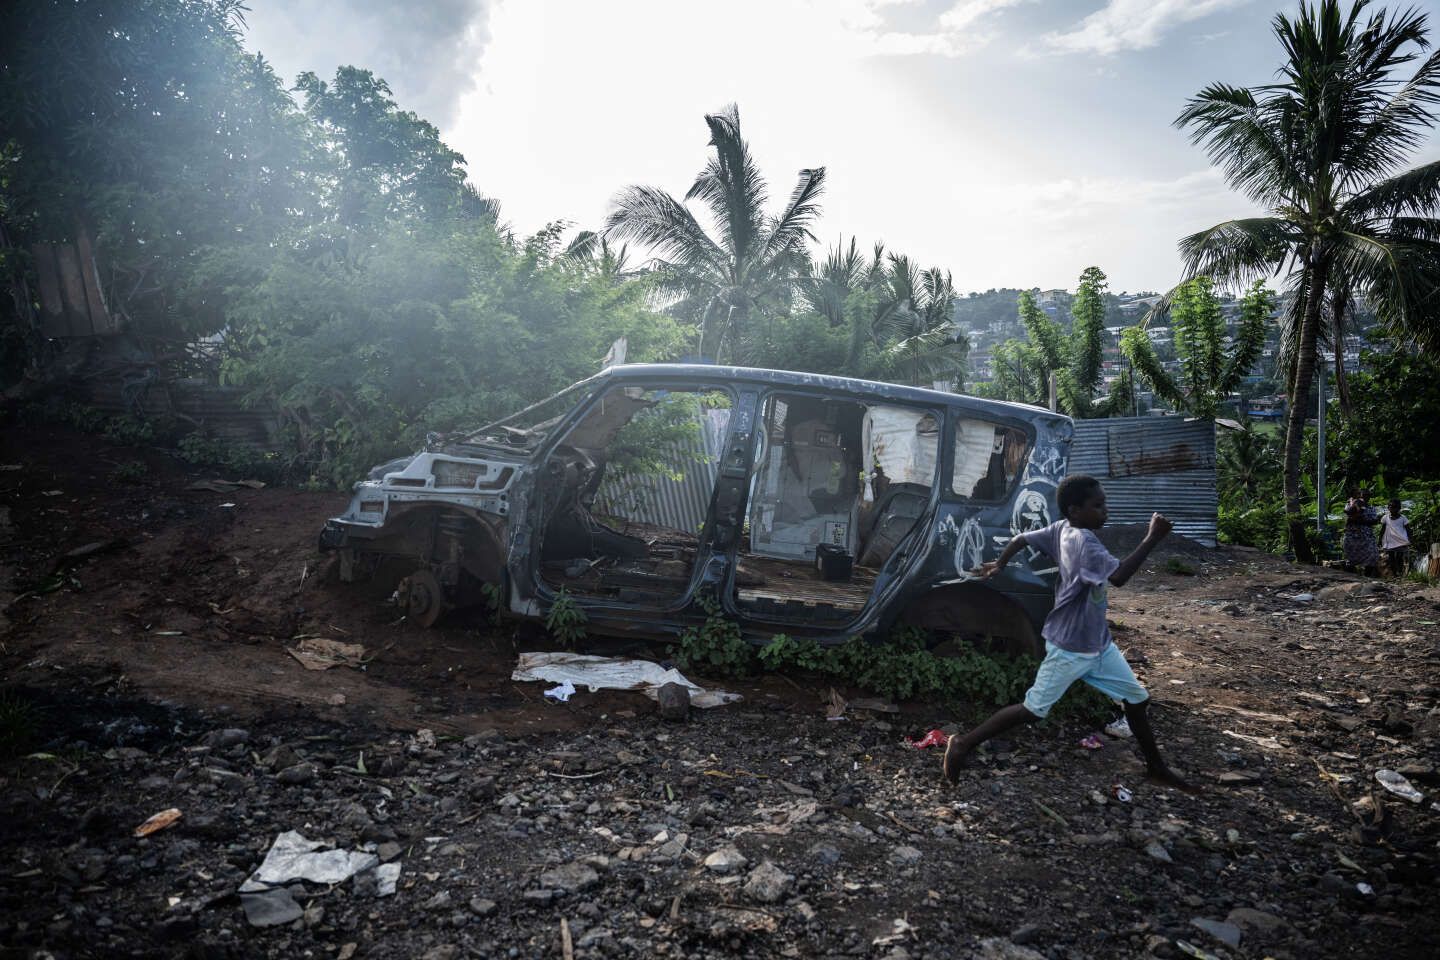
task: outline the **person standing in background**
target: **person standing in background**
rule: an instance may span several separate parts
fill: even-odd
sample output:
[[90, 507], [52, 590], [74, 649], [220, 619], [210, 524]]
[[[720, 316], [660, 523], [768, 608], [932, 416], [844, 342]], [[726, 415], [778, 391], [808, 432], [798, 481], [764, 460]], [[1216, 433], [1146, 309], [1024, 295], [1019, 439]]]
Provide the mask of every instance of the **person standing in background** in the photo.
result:
[[1408, 555], [1410, 544], [1410, 532], [1408, 526], [1408, 518], [1402, 514], [1402, 505], [1399, 499], [1392, 498], [1388, 505], [1388, 512], [1380, 518], [1381, 538], [1380, 548], [1384, 555], [1387, 575], [1403, 578], [1407, 570]]
[[1346, 519], [1343, 546], [1346, 565], [1354, 571], [1367, 575], [1378, 575], [1379, 552], [1372, 528], [1380, 521], [1380, 513], [1368, 505], [1368, 491], [1363, 488], [1353, 490], [1344, 510]]

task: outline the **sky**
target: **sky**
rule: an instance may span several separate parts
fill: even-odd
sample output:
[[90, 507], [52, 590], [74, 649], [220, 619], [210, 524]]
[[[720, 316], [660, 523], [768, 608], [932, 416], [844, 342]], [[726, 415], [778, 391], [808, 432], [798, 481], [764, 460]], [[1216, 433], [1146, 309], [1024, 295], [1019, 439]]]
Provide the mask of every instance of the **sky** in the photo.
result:
[[[1298, 0], [672, 0], [248, 0], [247, 46], [263, 53], [288, 82], [304, 69], [328, 76], [342, 63], [370, 68], [389, 82], [399, 103], [436, 124], [446, 142], [465, 155], [471, 183], [500, 202], [502, 219], [523, 235], [559, 220], [577, 229], [599, 229], [615, 194], [629, 184], [655, 185], [681, 198], [708, 157], [704, 115], [736, 102], [744, 135], [770, 187], [771, 210], [779, 210], [803, 167], [828, 169], [816, 251], [855, 237], [951, 272], [961, 292], [1001, 287], [1073, 288], [1083, 268], [1101, 266], [1115, 291], [1166, 290], [1180, 278], [1179, 237], [1254, 210], [1172, 123], [1187, 99], [1213, 81], [1248, 86], [1269, 82], [1282, 56], [1269, 24], [1278, 10], [1294, 14]], [[1440, 159], [1440, 145], [1432, 135], [1413, 162]]]

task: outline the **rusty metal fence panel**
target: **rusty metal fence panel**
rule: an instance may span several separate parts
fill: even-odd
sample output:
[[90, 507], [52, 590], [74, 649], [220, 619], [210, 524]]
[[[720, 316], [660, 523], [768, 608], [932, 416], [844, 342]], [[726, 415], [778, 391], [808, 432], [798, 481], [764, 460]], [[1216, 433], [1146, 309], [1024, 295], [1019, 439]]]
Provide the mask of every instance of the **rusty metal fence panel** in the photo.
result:
[[1068, 473], [1092, 475], [1103, 482], [1106, 490], [1110, 524], [1145, 523], [1156, 510], [1171, 518], [1177, 532], [1211, 547], [1216, 543], [1218, 501], [1215, 468], [1215, 427], [1213, 421], [1168, 417], [1141, 417], [1075, 421], [1076, 431], [1069, 458]]

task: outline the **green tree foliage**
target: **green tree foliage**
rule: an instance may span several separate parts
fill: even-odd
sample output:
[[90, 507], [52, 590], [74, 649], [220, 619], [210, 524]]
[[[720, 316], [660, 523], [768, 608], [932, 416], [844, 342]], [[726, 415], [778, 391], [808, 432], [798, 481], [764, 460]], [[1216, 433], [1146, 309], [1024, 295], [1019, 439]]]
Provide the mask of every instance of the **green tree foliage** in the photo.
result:
[[1121, 349], [1139, 375], [1159, 397], [1198, 417], [1213, 418], [1224, 398], [1233, 392], [1253, 367], [1263, 349], [1267, 323], [1275, 308], [1275, 295], [1258, 279], [1242, 298], [1239, 328], [1227, 350], [1225, 342], [1225, 327], [1221, 308], [1208, 277], [1197, 277], [1180, 285], [1170, 299], [1169, 316], [1180, 367], [1178, 379], [1164, 370], [1144, 329], [1135, 326], [1122, 332]]
[[956, 296], [950, 275], [937, 268], [922, 269], [908, 256], [887, 253], [881, 244], [866, 258], [853, 239], [830, 250], [824, 259], [813, 264], [798, 286], [797, 309], [772, 316], [752, 326], [751, 335], [743, 342], [740, 359], [749, 365], [835, 374], [927, 386], [936, 381], [963, 384], [970, 344], [951, 321]]
[[1072, 306], [1071, 355], [1073, 359], [1066, 385], [1069, 407], [1080, 416], [1088, 412], [1101, 379], [1105, 326], [1107, 278], [1099, 268], [1091, 266], [1082, 272]]
[[[1440, 201], [1440, 161], [1403, 171], [1403, 165], [1435, 122], [1435, 104], [1440, 98], [1440, 53], [1429, 53], [1427, 15], [1411, 7], [1395, 13], [1369, 10], [1368, 0], [1357, 0], [1344, 12], [1338, 0], [1302, 3], [1295, 18], [1278, 13], [1272, 25], [1285, 54], [1276, 83], [1248, 89], [1216, 82], [1189, 101], [1177, 120], [1223, 169], [1230, 184], [1272, 212], [1267, 216], [1226, 221], [1183, 239], [1179, 245], [1191, 276], [1208, 275], [1223, 283], [1242, 283], [1275, 273], [1286, 273], [1294, 296], [1286, 322], [1293, 363], [1287, 371], [1289, 400], [1284, 463], [1285, 508], [1297, 557], [1311, 558], [1301, 513], [1301, 454], [1323, 312], [1333, 291], [1363, 295], [1388, 327], [1432, 349], [1440, 345], [1440, 226], [1434, 216]], [[1417, 58], [1420, 64], [1408, 78], [1400, 74]]]
[[[656, 187], [632, 186], [619, 193], [604, 228], [607, 238], [639, 242], [655, 251], [661, 289], [675, 298], [674, 307], [679, 316], [696, 323], [701, 329], [700, 353], [718, 359], [731, 359], [755, 323], [779, 313], [787, 306], [806, 268], [806, 243], [814, 239], [810, 229], [819, 215], [825, 177], [824, 167], [802, 170], [786, 204], [778, 215], [767, 214], [768, 187], [741, 133], [738, 108], [733, 104], [718, 113], [705, 116], [714, 153], [681, 202]], [[713, 234], [707, 233], [684, 203], [696, 199], [709, 210]]]
[[1365, 353], [1359, 373], [1351, 375], [1352, 412], [1349, 418], [1340, 417], [1333, 407], [1328, 418], [1327, 459], [1333, 483], [1341, 490], [1368, 483], [1377, 491], [1396, 491], [1406, 482], [1416, 480], [1440, 480], [1440, 445], [1435, 442], [1434, 420], [1440, 408], [1440, 360], [1404, 350], [1385, 354]]
[[1048, 406], [1050, 378], [1055, 375], [1058, 408], [1069, 415], [1085, 418], [1128, 414], [1134, 400], [1133, 383], [1127, 376], [1120, 379], [1106, 398], [1097, 401], [1095, 395], [1101, 383], [1104, 348], [1107, 277], [1097, 266], [1084, 270], [1070, 308], [1072, 324], [1068, 333], [1058, 320], [1052, 318], [1038, 305], [1033, 291], [1020, 291], [1017, 301], [1019, 319], [1028, 341], [1010, 340], [998, 345], [992, 353], [995, 380], [988, 393], [999, 398]]
[[[613, 339], [624, 335], [636, 360], [671, 358], [682, 349], [681, 327], [649, 306], [654, 281], [630, 277], [610, 263], [563, 255], [556, 227], [522, 241], [497, 228], [495, 206], [466, 182], [463, 158], [443, 143], [432, 125], [396, 104], [385, 81], [362, 69], [342, 66], [330, 81], [303, 73], [297, 105], [261, 57], [245, 53], [239, 42], [240, 5], [230, 0], [159, 0], [130, 4], [20, 0], [0, 11], [0, 113], [6, 138], [0, 150], [0, 200], [11, 279], [24, 274], [22, 252], [31, 242], [69, 239], [82, 225], [95, 235], [108, 304], [128, 320], [132, 336], [178, 344], [212, 334], [222, 381], [244, 387], [252, 403], [277, 409], [283, 419], [292, 476], [345, 484], [370, 465], [420, 445], [426, 433], [460, 428], [514, 410], [593, 372]], [[6, 329], [26, 329], [34, 293], [14, 298]]]

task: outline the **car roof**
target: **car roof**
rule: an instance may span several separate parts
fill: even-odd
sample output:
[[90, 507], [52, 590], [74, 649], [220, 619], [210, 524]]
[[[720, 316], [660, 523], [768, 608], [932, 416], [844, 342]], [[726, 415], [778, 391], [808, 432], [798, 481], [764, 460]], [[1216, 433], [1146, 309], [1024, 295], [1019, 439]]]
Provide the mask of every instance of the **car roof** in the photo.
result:
[[835, 391], [879, 400], [959, 407], [971, 411], [1032, 421], [1039, 418], [1067, 421], [1071, 418], [1044, 408], [1028, 404], [994, 400], [918, 387], [846, 377], [782, 370], [706, 364], [658, 363], [654, 364], [628, 364], [609, 367], [589, 381], [596, 382], [611, 380], [662, 379], [728, 382], [739, 381], [778, 386], [793, 386]]

